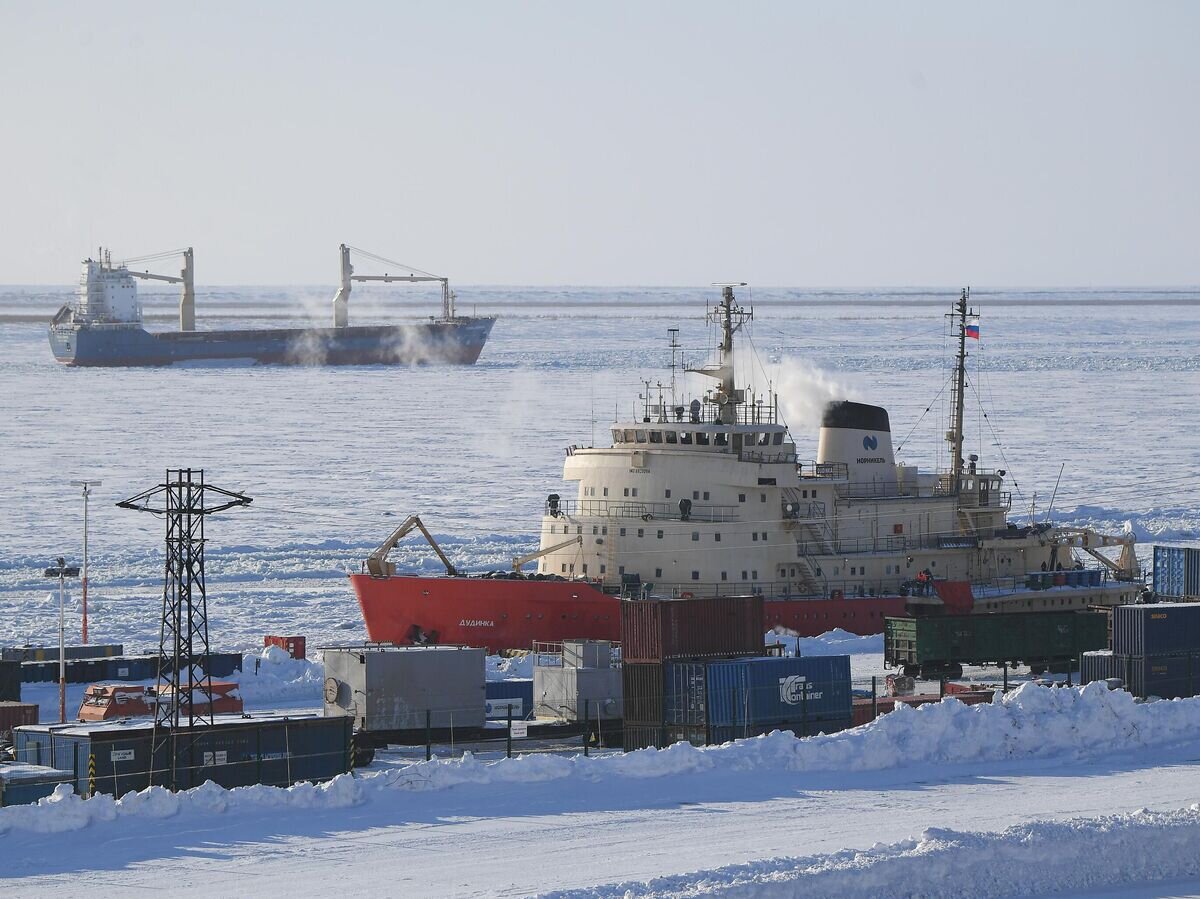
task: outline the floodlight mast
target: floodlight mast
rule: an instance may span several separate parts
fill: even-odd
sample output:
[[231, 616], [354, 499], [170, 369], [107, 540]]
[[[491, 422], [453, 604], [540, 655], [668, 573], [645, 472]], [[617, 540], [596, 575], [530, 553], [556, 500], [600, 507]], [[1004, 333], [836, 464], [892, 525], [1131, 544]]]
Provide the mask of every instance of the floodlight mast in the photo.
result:
[[88, 589], [89, 585], [88, 574], [88, 513], [90, 488], [103, 485], [101, 480], [72, 480], [70, 485], [82, 487], [82, 493], [84, 502], [83, 537], [83, 560], [81, 582], [82, 616], [81, 632], [83, 645], [88, 645]]

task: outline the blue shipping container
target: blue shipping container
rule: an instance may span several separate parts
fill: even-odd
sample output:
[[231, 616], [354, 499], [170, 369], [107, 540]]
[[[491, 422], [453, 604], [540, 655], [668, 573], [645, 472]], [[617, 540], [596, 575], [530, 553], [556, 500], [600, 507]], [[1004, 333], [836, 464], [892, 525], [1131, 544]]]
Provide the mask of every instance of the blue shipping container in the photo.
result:
[[1154, 545], [1153, 550], [1153, 589], [1156, 594], [1166, 597], [1178, 597], [1184, 595], [1184, 575], [1185, 553], [1183, 548]]
[[704, 725], [714, 728], [734, 726], [777, 725], [786, 722], [813, 722], [850, 717], [851, 711], [850, 661], [848, 656], [813, 656], [798, 658], [761, 657], [701, 662], [676, 662], [666, 666], [665, 721], [673, 725]]
[[533, 711], [533, 679], [515, 679], [503, 681], [487, 681], [485, 687], [486, 718], [500, 720], [506, 719], [508, 714], [507, 705], [512, 704], [512, 715], [515, 720], [521, 720], [531, 716]]
[[1156, 603], [1152, 604], [1119, 606], [1113, 610], [1113, 651], [1119, 654], [1131, 656], [1150, 656], [1200, 651], [1200, 603]]
[[1115, 656], [1118, 676], [1123, 678], [1129, 691], [1140, 698], [1154, 697], [1172, 699], [1196, 695], [1200, 686], [1200, 654], [1189, 653], [1173, 655], [1143, 656]]

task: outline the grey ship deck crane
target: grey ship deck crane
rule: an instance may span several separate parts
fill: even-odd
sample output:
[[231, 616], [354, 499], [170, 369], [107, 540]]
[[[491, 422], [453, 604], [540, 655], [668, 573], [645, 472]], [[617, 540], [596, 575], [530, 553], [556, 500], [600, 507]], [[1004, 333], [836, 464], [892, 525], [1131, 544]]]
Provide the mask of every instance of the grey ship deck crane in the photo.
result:
[[[442, 294], [443, 319], [449, 321], [455, 319], [455, 294], [449, 287], [448, 278], [431, 274], [397, 262], [380, 257], [361, 249], [342, 244], [339, 246], [340, 256], [340, 285], [333, 301], [334, 313], [334, 328], [348, 328], [348, 304], [353, 282], [408, 282], [412, 283], [427, 282], [436, 282], [442, 285]], [[409, 275], [355, 275], [350, 256], [351, 250], [376, 262], [409, 270]]]
[[[182, 288], [179, 308], [179, 331], [195, 331], [195, 306], [193, 256], [193, 249], [189, 247], [183, 250], [126, 260], [122, 263], [127, 267], [128, 275], [139, 279], [181, 284]], [[151, 261], [181, 255], [183, 259], [183, 267], [178, 277], [153, 273], [146, 271], [136, 271], [128, 267], [132, 263]]]

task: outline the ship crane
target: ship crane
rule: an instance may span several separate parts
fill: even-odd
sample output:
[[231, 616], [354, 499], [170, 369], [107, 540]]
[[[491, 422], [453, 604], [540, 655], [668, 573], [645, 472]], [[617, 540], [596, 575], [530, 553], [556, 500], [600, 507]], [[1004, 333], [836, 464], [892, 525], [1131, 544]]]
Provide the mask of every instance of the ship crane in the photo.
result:
[[583, 537], [578, 535], [572, 538], [528, 554], [513, 557], [512, 562], [512, 568], [514, 572], [519, 572], [522, 566], [530, 561], [534, 561], [559, 550], [567, 548], [573, 545], [583, 546]]
[[458, 572], [417, 515], [411, 515], [375, 550], [368, 557], [365, 564], [369, 574], [376, 577], [389, 577], [395, 574], [396, 566], [386, 558], [398, 542], [415, 528], [419, 530], [444, 565], [449, 576], [457, 576]]
[[[455, 294], [449, 287], [448, 278], [421, 271], [410, 266], [380, 257], [361, 249], [342, 244], [339, 246], [340, 256], [340, 285], [333, 301], [334, 313], [334, 328], [344, 328], [348, 326], [348, 304], [353, 282], [407, 282], [411, 283], [430, 282], [441, 283], [443, 319], [448, 321], [455, 319]], [[404, 275], [355, 275], [350, 256], [350, 250], [373, 261], [406, 270], [411, 273]]]
[[[182, 286], [179, 309], [179, 331], [195, 331], [195, 306], [193, 256], [193, 249], [189, 247], [183, 250], [126, 260], [122, 263], [127, 267], [128, 275], [139, 279], [181, 284]], [[148, 271], [136, 271], [128, 268], [129, 264], [169, 258], [176, 255], [183, 256], [183, 266], [179, 276], [174, 276], [152, 273]]]
[[[1058, 527], [1049, 541], [1056, 547], [1063, 546], [1081, 549], [1100, 562], [1113, 573], [1117, 580], [1132, 581], [1140, 575], [1140, 568], [1134, 548], [1136, 541], [1135, 535], [1128, 532], [1119, 536], [1099, 533], [1087, 528], [1075, 527]], [[1097, 551], [1100, 547], [1118, 547], [1122, 547], [1117, 562]]]

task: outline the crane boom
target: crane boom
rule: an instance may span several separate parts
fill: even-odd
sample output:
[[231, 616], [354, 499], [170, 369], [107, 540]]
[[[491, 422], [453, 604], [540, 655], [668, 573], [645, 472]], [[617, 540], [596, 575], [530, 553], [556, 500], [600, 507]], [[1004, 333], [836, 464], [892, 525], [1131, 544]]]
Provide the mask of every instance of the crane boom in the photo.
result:
[[[356, 275], [351, 261], [350, 252], [352, 248], [342, 243], [339, 247], [340, 259], [340, 283], [333, 302], [334, 310], [334, 328], [344, 328], [348, 326], [348, 304], [353, 282], [380, 282], [384, 283], [401, 282], [415, 283], [432, 282], [440, 283], [442, 291], [443, 317], [448, 320], [455, 317], [454, 301], [455, 297], [454, 292], [450, 290], [448, 278], [427, 273], [421, 273], [406, 275]], [[358, 249], [357, 253], [364, 254], [378, 262], [385, 262], [382, 258]]]
[[382, 544], [367, 557], [366, 566], [369, 574], [378, 577], [387, 577], [395, 574], [395, 564], [388, 561], [387, 557], [396, 544], [414, 529], [418, 529], [444, 565], [449, 576], [457, 576], [459, 573], [423, 524], [418, 515], [410, 515], [400, 526], [396, 528]]
[[566, 548], [574, 544], [582, 546], [583, 540], [582, 536], [576, 536], [567, 540], [535, 552], [513, 557], [512, 562], [513, 572], [519, 572], [522, 565], [526, 563], [543, 557], [558, 550]]
[[183, 267], [179, 276], [162, 275], [145, 271], [136, 271], [127, 269], [129, 275], [139, 279], [181, 284], [182, 288], [179, 307], [181, 331], [195, 331], [195, 305], [193, 259], [193, 250], [189, 247], [179, 253], [183, 258]]

